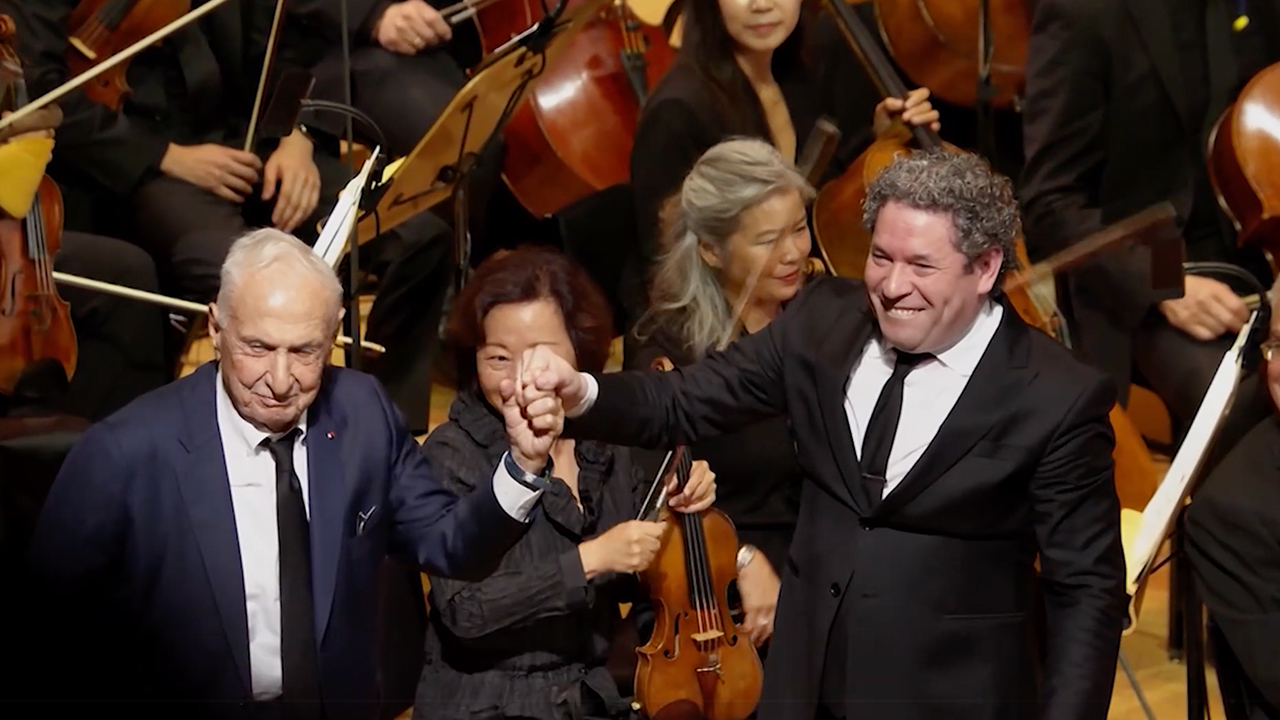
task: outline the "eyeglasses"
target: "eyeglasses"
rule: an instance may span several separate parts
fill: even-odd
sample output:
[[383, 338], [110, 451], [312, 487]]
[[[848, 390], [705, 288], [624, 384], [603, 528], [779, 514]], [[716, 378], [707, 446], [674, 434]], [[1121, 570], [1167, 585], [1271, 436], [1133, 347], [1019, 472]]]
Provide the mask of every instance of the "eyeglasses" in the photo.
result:
[[1280, 338], [1272, 338], [1262, 343], [1259, 348], [1265, 361], [1269, 362], [1275, 359], [1280, 359], [1280, 352], [1276, 352], [1280, 349]]

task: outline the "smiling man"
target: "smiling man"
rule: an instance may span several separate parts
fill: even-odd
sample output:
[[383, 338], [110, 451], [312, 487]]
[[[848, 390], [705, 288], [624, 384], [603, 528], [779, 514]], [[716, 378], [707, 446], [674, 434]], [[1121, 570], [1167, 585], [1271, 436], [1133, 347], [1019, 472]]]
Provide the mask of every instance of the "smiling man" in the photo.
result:
[[[788, 415], [804, 476], [799, 519], [785, 569], [759, 715], [763, 720], [804, 718], [1102, 720], [1107, 714], [1126, 602], [1109, 414], [1115, 395], [1104, 375], [1077, 362], [1062, 345], [1024, 323], [995, 290], [1012, 255], [1019, 222], [1010, 183], [972, 154], [918, 153], [897, 159], [869, 188], [864, 221], [873, 234], [865, 282], [827, 277], [813, 282], [770, 325], [696, 364], [668, 373], [580, 374], [549, 353], [535, 351], [526, 356], [523, 382], [539, 393], [553, 390], [570, 412], [569, 435], [653, 447], [696, 442], [780, 414]], [[532, 414], [555, 406], [554, 398], [527, 401]]]
[[66, 459], [48, 498], [32, 543], [31, 562], [51, 623], [35, 649], [50, 652], [53, 664], [40, 667], [53, 687], [32, 697], [132, 705], [133, 717], [376, 719], [379, 706], [377, 571], [384, 556], [394, 552], [437, 576], [479, 580], [490, 574], [523, 531], [550, 468], [548, 454], [564, 418], [558, 410], [541, 417], [523, 416], [511, 395], [503, 408], [510, 449], [478, 491], [460, 500], [439, 482], [388, 396], [371, 377], [326, 363], [341, 320], [341, 287], [333, 271], [302, 242], [275, 229], [253, 231], [234, 244], [223, 267], [219, 298], [210, 308], [217, 361], [142, 398], [90, 429]]

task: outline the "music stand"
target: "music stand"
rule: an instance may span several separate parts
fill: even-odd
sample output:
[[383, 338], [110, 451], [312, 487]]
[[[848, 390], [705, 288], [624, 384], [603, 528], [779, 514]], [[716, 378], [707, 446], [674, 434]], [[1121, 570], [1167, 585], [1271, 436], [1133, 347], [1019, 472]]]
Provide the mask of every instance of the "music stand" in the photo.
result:
[[357, 222], [358, 244], [365, 243], [451, 197], [454, 203], [455, 261], [459, 266], [458, 289], [466, 280], [470, 263], [470, 236], [467, 220], [467, 180], [487, 147], [498, 138], [500, 132], [529, 89], [567, 45], [568, 40], [612, 0], [591, 0], [565, 13], [566, 0], [561, 0], [560, 5], [542, 20], [495, 51], [479, 67], [465, 86], [457, 93], [410, 154], [386, 167], [381, 183], [374, 186], [367, 196], [374, 208]]

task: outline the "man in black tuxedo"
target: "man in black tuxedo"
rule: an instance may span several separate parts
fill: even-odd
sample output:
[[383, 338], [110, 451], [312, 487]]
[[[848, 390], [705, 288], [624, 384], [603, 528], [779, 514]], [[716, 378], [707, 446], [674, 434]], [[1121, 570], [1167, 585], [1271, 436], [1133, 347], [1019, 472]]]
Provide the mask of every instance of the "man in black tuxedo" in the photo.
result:
[[[727, 433], [779, 413], [789, 416], [804, 478], [799, 522], [785, 569], [759, 713], [761, 718], [1028, 718], [1099, 720], [1107, 714], [1126, 602], [1108, 413], [1116, 398], [1108, 380], [1044, 334], [1029, 328], [995, 288], [1011, 260], [1019, 221], [1011, 185], [975, 155], [919, 152], [896, 161], [870, 186], [864, 218], [873, 235], [865, 280], [816, 279], [772, 324], [699, 363], [668, 373], [580, 374], [539, 349], [524, 359], [524, 386], [557, 393], [574, 421], [567, 434], [658, 448]], [[540, 412], [548, 399], [529, 401], [528, 412]]]
[[[1234, 262], [1266, 287], [1271, 272], [1255, 253], [1236, 251], [1234, 229], [1218, 207], [1203, 160], [1207, 139], [1216, 119], [1256, 72], [1280, 57], [1275, 0], [1247, 0], [1243, 29], [1233, 29], [1239, 7], [1224, 0], [1037, 0], [1028, 48], [1024, 118], [1025, 166], [1021, 185], [1028, 249], [1034, 260], [1047, 256], [1128, 215], [1166, 199], [1176, 208], [1188, 260]], [[1068, 275], [1060, 286], [1060, 305], [1068, 319], [1074, 347], [1114, 379], [1124, 405], [1134, 368], [1167, 405], [1176, 423], [1185, 427], [1194, 416], [1223, 355], [1250, 313], [1238, 295], [1256, 291], [1225, 276], [1187, 275], [1184, 293], [1153, 291], [1149, 247], [1119, 249]], [[1221, 436], [1238, 437], [1266, 412], [1256, 380], [1251, 375]]]

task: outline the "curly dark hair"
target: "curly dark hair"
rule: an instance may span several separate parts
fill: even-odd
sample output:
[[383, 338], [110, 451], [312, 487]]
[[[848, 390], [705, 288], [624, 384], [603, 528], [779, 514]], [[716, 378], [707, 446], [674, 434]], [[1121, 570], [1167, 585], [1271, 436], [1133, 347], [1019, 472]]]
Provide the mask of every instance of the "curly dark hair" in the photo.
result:
[[921, 210], [943, 212], [950, 215], [955, 229], [955, 246], [971, 263], [986, 250], [996, 247], [1003, 249], [1003, 262], [1000, 275], [1018, 266], [1014, 245], [1021, 232], [1020, 215], [1011, 180], [993, 170], [985, 159], [974, 153], [939, 150], [919, 150], [901, 156], [888, 166], [868, 187], [862, 224], [869, 232], [873, 230], [880, 211], [891, 200]]
[[579, 369], [588, 372], [602, 372], [608, 359], [613, 335], [611, 307], [602, 292], [583, 268], [558, 250], [540, 246], [522, 246], [514, 250], [495, 253], [480, 264], [454, 301], [445, 332], [445, 346], [455, 359], [455, 375], [459, 388], [474, 383], [477, 375], [475, 352], [484, 342], [484, 321], [489, 312], [499, 305], [549, 299], [559, 307], [575, 352]]

